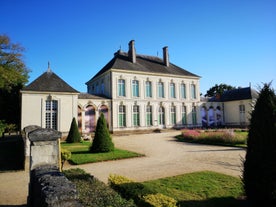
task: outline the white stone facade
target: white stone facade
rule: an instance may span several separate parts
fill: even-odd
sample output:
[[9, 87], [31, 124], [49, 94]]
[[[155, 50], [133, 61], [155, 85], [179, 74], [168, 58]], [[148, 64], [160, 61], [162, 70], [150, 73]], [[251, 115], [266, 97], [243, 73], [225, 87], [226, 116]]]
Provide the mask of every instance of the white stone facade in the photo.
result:
[[[199, 91], [199, 78], [182, 77], [171, 75], [143, 73], [139, 72], [135, 74], [117, 69], [111, 69], [111, 71], [100, 76], [87, 84], [89, 93], [97, 93], [99, 83], [107, 83], [103, 87], [101, 84], [101, 88], [104, 89], [105, 96], [109, 96], [112, 100], [112, 126], [111, 130], [115, 131], [128, 130], [140, 130], [162, 128], [184, 127], [191, 126], [196, 126], [201, 124], [199, 109], [200, 96]], [[125, 126], [120, 126], [119, 121], [119, 106], [121, 105], [125, 106]], [[152, 108], [152, 123], [147, 126], [146, 119], [146, 108], [149, 104]], [[139, 106], [139, 123], [133, 123], [133, 106], [135, 105]], [[119, 80], [124, 80], [125, 84], [125, 93], [123, 96], [119, 94], [118, 83]], [[164, 122], [162, 125], [158, 120], [158, 111], [160, 106], [164, 107]], [[158, 97], [158, 83], [162, 81], [164, 88], [164, 97]], [[151, 97], [146, 96], [146, 83], [148, 80], [151, 84]], [[138, 95], [133, 95], [133, 80], [137, 81], [138, 85]], [[186, 123], [182, 123], [182, 106], [186, 106]], [[196, 107], [196, 123], [193, 123], [192, 116], [192, 108]], [[175, 107], [175, 121], [172, 121], [172, 114], [170, 110], [171, 106]], [[181, 97], [181, 84], [185, 84], [185, 97]], [[191, 85], [195, 85], [195, 98], [192, 98], [191, 93]], [[175, 94], [173, 97], [170, 90], [170, 83], [174, 84], [174, 90]]]

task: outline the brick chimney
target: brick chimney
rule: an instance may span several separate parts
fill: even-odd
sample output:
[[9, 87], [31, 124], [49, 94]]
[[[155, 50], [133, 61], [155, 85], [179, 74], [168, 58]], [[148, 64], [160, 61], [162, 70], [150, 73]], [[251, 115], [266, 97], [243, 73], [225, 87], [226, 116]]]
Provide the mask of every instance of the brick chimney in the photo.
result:
[[128, 56], [132, 63], [136, 63], [136, 52], [134, 44], [136, 42], [133, 40], [132, 39], [129, 43], [129, 47]]
[[164, 47], [163, 48], [163, 59], [164, 63], [168, 68], [169, 64], [169, 60], [168, 47], [166, 46]]

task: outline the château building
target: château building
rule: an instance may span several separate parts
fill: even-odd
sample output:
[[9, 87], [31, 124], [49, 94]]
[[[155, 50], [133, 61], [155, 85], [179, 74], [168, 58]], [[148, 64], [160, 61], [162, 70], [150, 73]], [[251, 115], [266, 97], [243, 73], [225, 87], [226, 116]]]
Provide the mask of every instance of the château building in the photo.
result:
[[[84, 134], [91, 134], [95, 129], [97, 120], [102, 112], [105, 117], [110, 131], [115, 133], [125, 131], [150, 130], [154, 130], [158, 128], [177, 128], [225, 125], [227, 122], [238, 125], [241, 123], [245, 125], [248, 124], [248, 118], [241, 121], [232, 117], [239, 116], [239, 114], [234, 113], [236, 103], [231, 105], [231, 100], [221, 99], [202, 101], [200, 98], [200, 76], [190, 72], [170, 62], [169, 59], [168, 47], [163, 47], [163, 58], [153, 56], [137, 54], [134, 39], [129, 44], [128, 52], [117, 51], [114, 56], [96, 75], [86, 82], [87, 88], [87, 93], [80, 93], [69, 85], [52, 71], [49, 65], [47, 71], [31, 83], [21, 90], [22, 100], [22, 109], [21, 128], [31, 125], [36, 125], [47, 128], [53, 128], [66, 134], [69, 130], [72, 119], [77, 117], [79, 130]], [[243, 100], [245, 108], [253, 97], [248, 95], [249, 101], [248, 103]]]

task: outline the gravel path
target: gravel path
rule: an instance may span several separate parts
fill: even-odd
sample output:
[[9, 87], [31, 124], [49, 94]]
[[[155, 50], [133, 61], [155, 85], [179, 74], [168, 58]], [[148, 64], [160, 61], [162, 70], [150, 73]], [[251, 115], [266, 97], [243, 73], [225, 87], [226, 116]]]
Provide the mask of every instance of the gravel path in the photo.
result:
[[[241, 174], [242, 165], [241, 160], [245, 155], [245, 150], [240, 148], [213, 146], [193, 144], [178, 142], [173, 138], [181, 132], [179, 131], [139, 135], [119, 136], [112, 136], [116, 147], [145, 154], [145, 157], [105, 162], [75, 166], [66, 165], [64, 169], [75, 168], [81, 168], [90, 173], [99, 179], [106, 183], [110, 173], [115, 174], [123, 175], [138, 181], [142, 181], [177, 175], [190, 172], [205, 170], [210, 170], [227, 174], [239, 177]], [[27, 201], [29, 176], [28, 171], [20, 171], [16, 172], [0, 173], [0, 207], [9, 205], [18, 206], [23, 206]]]
[[[245, 149], [230, 147], [212, 146], [178, 142], [173, 138], [181, 132], [178, 131], [171, 132], [139, 135], [120, 136], [112, 137], [116, 147], [145, 154], [145, 157], [114, 161], [113, 161], [82, 165], [81, 168], [98, 178], [106, 183], [110, 173], [123, 175], [138, 181], [142, 181], [177, 175], [190, 172], [206, 170], [210, 170], [227, 174], [239, 177], [241, 174], [242, 165], [241, 160], [245, 155]], [[70, 168], [81, 167], [79, 166], [66, 166]]]

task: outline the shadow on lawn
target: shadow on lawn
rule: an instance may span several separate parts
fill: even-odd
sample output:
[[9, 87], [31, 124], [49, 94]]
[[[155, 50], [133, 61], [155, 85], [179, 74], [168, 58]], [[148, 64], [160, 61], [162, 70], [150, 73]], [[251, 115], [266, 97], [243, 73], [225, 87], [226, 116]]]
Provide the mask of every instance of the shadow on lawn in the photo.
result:
[[74, 152], [74, 151], [70, 153], [75, 154], [86, 154], [91, 153], [87, 150], [85, 151], [78, 151]]
[[219, 198], [213, 198], [206, 200], [200, 200], [180, 201], [179, 204], [180, 207], [222, 207], [220, 206], [227, 207], [246, 207], [248, 206], [246, 200], [242, 199], [236, 199], [232, 197], [223, 197]]

